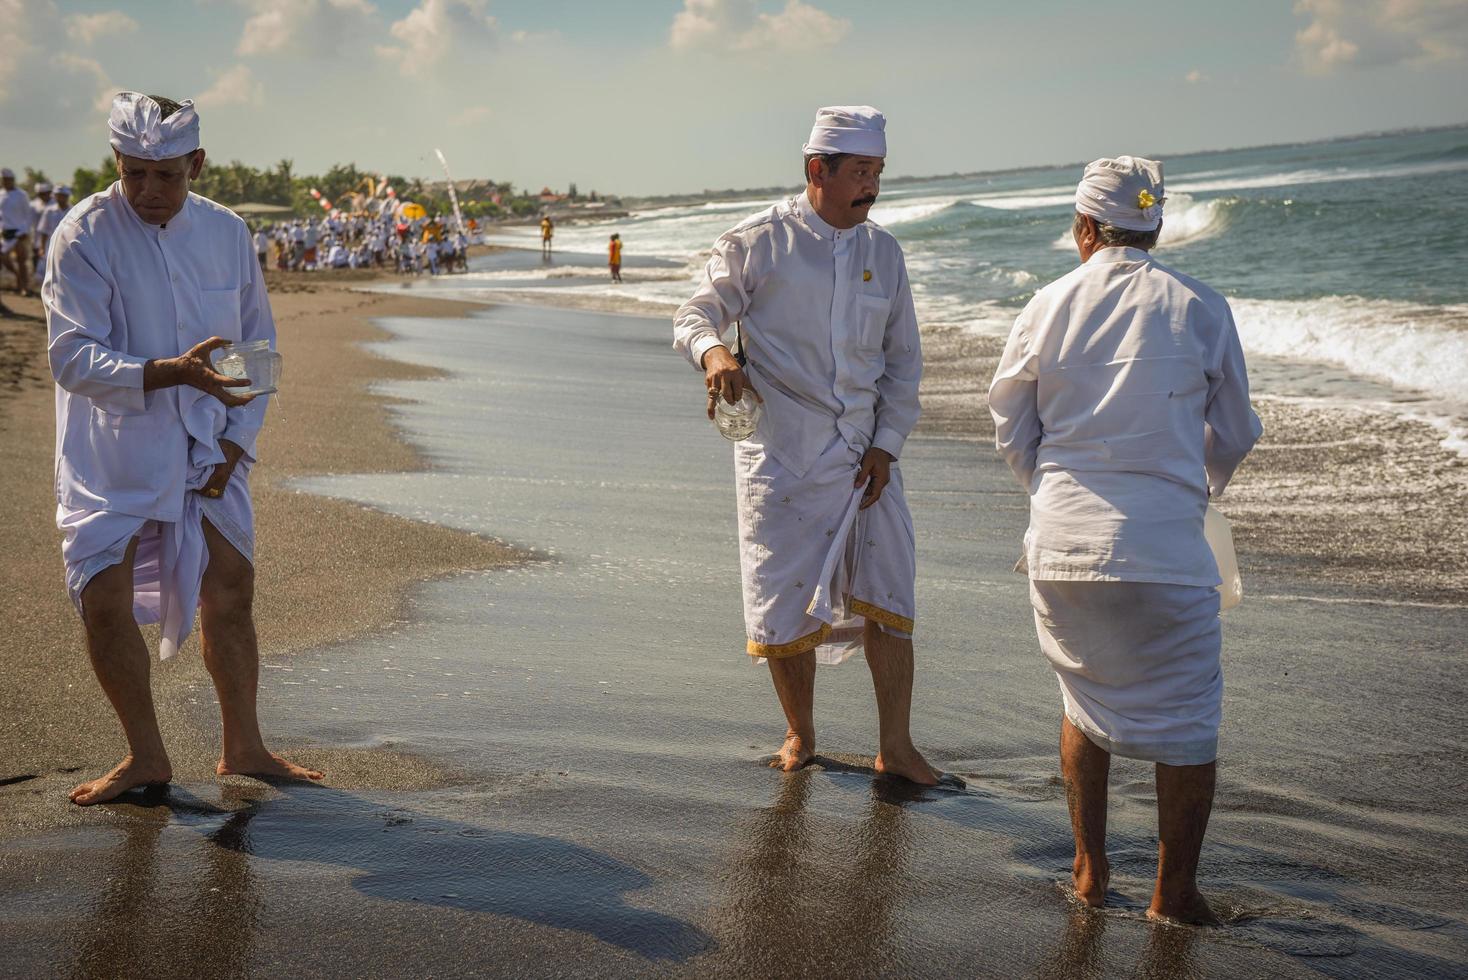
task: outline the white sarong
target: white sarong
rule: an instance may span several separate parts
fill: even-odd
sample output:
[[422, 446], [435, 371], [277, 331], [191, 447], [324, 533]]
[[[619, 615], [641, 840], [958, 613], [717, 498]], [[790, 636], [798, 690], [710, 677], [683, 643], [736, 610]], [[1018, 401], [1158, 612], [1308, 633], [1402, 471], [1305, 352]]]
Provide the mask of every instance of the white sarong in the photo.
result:
[[1136, 582], [1076, 580], [1031, 580], [1030, 592], [1041, 649], [1058, 675], [1066, 717], [1098, 746], [1120, 756], [1177, 766], [1204, 764], [1216, 760], [1222, 701], [1220, 599], [1215, 587]]
[[800, 478], [784, 467], [754, 439], [736, 444], [735, 462], [747, 652], [757, 658], [785, 658], [815, 650], [819, 663], [838, 664], [862, 650], [863, 619], [870, 620], [892, 635], [910, 637], [914, 622], [915, 541], [898, 462], [891, 463], [890, 481], [877, 502], [863, 511], [859, 507], [863, 489], [853, 486], [864, 450], [838, 436]]
[[178, 652], [193, 628], [208, 553], [202, 523], [206, 519], [242, 556], [253, 563], [253, 513], [248, 482], [251, 460], [246, 456], [239, 461], [221, 497], [209, 499], [193, 491], [208, 481], [213, 464], [194, 464], [190, 469], [182, 517], [178, 523], [157, 521], [115, 512], [82, 510], [58, 505], [57, 524], [64, 533], [62, 548], [69, 594], [80, 615], [82, 591], [96, 574], [123, 561], [131, 540], [139, 538], [133, 566], [134, 619], [140, 624], [161, 623], [160, 659], [168, 659]]

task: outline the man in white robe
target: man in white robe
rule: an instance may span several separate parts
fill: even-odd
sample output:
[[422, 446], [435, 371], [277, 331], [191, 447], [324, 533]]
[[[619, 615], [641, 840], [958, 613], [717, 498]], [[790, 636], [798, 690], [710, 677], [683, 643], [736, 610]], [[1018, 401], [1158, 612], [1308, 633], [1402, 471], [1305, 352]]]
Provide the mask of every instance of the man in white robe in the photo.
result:
[[1149, 256], [1161, 231], [1164, 188], [1160, 163], [1126, 156], [1090, 163], [1077, 190], [1073, 230], [1082, 265], [1039, 291], [1017, 318], [989, 394], [999, 448], [1032, 501], [1025, 553], [1040, 646], [1059, 678], [1064, 704], [1060, 755], [1077, 847], [1073, 871], [1078, 896], [1089, 905], [1103, 905], [1109, 872], [1105, 851], [1107, 781], [1112, 753], [1156, 763], [1160, 850], [1158, 876], [1149, 915], [1200, 923], [1216, 921], [1196, 886], [1196, 869], [1213, 796], [1222, 693], [1218, 571], [1202, 530], [1209, 497], [1219, 495], [1263, 430], [1250, 405], [1244, 357], [1228, 303], [1219, 293]]
[[[772, 764], [790, 772], [814, 757], [813, 693], [816, 662], [834, 663], [864, 649], [876, 691], [881, 735], [876, 770], [932, 785], [940, 776], [913, 746], [909, 729], [912, 678], [915, 560], [913, 531], [897, 460], [919, 414], [918, 388], [922, 366], [918, 329], [902, 252], [892, 235], [865, 219], [877, 195], [886, 151], [885, 120], [877, 110], [865, 106], [821, 108], [804, 152], [806, 191], [744, 221], [717, 240], [699, 289], [675, 316], [675, 348], [705, 375], [710, 418], [718, 397], [734, 403], [751, 386], [764, 404], [755, 435], [735, 447], [735, 461], [747, 652], [766, 659], [787, 721], [787, 738]], [[726, 343], [740, 332], [748, 367], [741, 368]]]
[[16, 185], [15, 175], [10, 168], [0, 168], [0, 238], [0, 254], [17, 279], [16, 291], [24, 295], [32, 295], [30, 290], [32, 255], [31, 245], [35, 216], [29, 196]]
[[[68, 186], [62, 185], [55, 189], [54, 199], [39, 216], [36, 229], [36, 245], [38, 254], [42, 263], [50, 240], [63, 219], [69, 211], [71, 206], [70, 198], [71, 192]], [[44, 264], [41, 272], [44, 276]]]
[[214, 371], [209, 354], [229, 342], [274, 341], [273, 320], [247, 228], [233, 212], [187, 191], [204, 162], [193, 105], [127, 92], [115, 98], [109, 123], [120, 180], [74, 206], [52, 237], [43, 289], [52, 373], [57, 385], [56, 490], [68, 589], [82, 619], [94, 672], [122, 722], [130, 753], [114, 770], [71, 791], [74, 803], [102, 803], [135, 787], [168, 782], [172, 773], [151, 700], [149, 658], [138, 623], [161, 622], [161, 657], [173, 656], [192, 630], [196, 607], [202, 610], [203, 655], [219, 696], [224, 729], [219, 773], [319, 778], [322, 774], [287, 762], [265, 749], [256, 718], [258, 659], [252, 614], [254, 529], [248, 479], [267, 401], [230, 392], [241, 384]]

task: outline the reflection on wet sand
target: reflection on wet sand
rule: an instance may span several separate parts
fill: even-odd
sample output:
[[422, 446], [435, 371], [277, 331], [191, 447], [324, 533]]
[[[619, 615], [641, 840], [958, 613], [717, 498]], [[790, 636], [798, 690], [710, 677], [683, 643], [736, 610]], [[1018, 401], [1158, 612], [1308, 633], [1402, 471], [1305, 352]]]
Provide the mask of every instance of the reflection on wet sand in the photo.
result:
[[1066, 915], [1064, 931], [1056, 950], [1042, 962], [1036, 974], [1038, 980], [1090, 980], [1104, 976], [1102, 946], [1106, 928], [1106, 916], [1097, 910], [1077, 905]]
[[893, 911], [908, 885], [906, 867], [912, 843], [905, 806], [911, 800], [885, 779], [874, 780], [870, 802], [854, 827], [811, 817], [807, 809], [816, 781], [828, 778], [817, 769], [809, 768], [782, 776], [776, 799], [735, 829], [731, 865], [723, 875], [730, 899], [715, 915], [720, 949], [736, 961], [740, 972], [758, 975], [794, 975], [808, 972], [836, 976], [880, 974], [893, 957]]
[[[242, 977], [249, 975], [249, 955], [260, 926], [260, 898], [247, 855], [224, 847], [207, 846], [202, 850], [202, 876], [194, 877], [195, 864], [169, 870], [162, 869], [162, 838], [170, 823], [186, 812], [196, 818], [217, 819], [230, 813], [173, 787], [132, 795], [142, 805], [128, 814], [119, 843], [111, 849], [111, 865], [102, 873], [106, 885], [75, 943], [76, 957], [69, 974], [73, 977], [125, 976]], [[195, 935], [185, 936], [159, 930], [160, 902], [186, 911], [170, 919], [194, 926]], [[221, 832], [227, 830], [246, 810], [228, 817]]]

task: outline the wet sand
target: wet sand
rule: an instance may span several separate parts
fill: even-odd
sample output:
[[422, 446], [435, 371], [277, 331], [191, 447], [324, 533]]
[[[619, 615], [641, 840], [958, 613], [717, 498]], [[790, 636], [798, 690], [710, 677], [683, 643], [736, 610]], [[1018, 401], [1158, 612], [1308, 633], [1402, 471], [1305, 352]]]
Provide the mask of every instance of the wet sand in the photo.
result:
[[[271, 726], [334, 771], [323, 788], [218, 782], [196, 765], [167, 796], [98, 809], [68, 821], [39, 797], [71, 784], [54, 775], [0, 787], [0, 811], [24, 823], [0, 845], [1, 911], [15, 968], [25, 973], [270, 975], [287, 969], [334, 975], [789, 976], [1306, 976], [1455, 975], [1468, 960], [1462, 788], [1462, 609], [1361, 603], [1402, 593], [1318, 585], [1342, 605], [1257, 596], [1225, 621], [1228, 688], [1219, 805], [1204, 858], [1204, 886], [1230, 925], [1218, 931], [1156, 928], [1142, 920], [1155, 848], [1152, 789], [1145, 766], [1114, 767], [1111, 846], [1115, 908], [1101, 915], [1076, 909], [1060, 888], [1071, 848], [1053, 751], [1059, 699], [1036, 651], [1022, 579], [1008, 572], [1024, 524], [1024, 499], [987, 448], [954, 436], [988, 415], [969, 394], [994, 352], [977, 339], [930, 339], [929, 422], [903, 456], [919, 537], [919, 666], [914, 729], [933, 761], [970, 779], [968, 792], [916, 792], [873, 777], [871, 688], [859, 661], [820, 675], [820, 762], [788, 778], [762, 765], [780, 724], [766, 677], [741, 652], [727, 447], [697, 415], [702, 388], [668, 349], [666, 321], [504, 306], [429, 322], [408, 306], [382, 322], [394, 340], [372, 348], [405, 361], [384, 410], [417, 447], [404, 474], [383, 445], [366, 461], [337, 456], [339, 439], [309, 440], [281, 495], [418, 529], [426, 519], [537, 551], [537, 560], [414, 587], [405, 612], [352, 639], [273, 658], [262, 680]], [[1279, 594], [1300, 595], [1316, 580], [1281, 568], [1258, 578]], [[593, 380], [608, 367], [637, 386], [609, 405]], [[180, 717], [194, 737], [211, 709], [206, 695]], [[54, 667], [15, 689], [21, 699], [58, 679]], [[312, 414], [287, 390], [283, 426]], [[81, 718], [66, 705], [49, 711], [64, 726]], [[63, 650], [91, 683], [75, 642]], [[94, 686], [70, 698], [91, 709]]]

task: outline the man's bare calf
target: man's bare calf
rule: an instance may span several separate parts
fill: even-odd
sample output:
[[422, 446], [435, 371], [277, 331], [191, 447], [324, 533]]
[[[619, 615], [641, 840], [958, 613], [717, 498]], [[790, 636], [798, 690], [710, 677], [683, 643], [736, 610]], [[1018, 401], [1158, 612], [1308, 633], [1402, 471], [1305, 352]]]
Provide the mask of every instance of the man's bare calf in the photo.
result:
[[938, 783], [943, 773], [930, 766], [912, 742], [910, 732], [910, 717], [914, 664], [913, 640], [887, 634], [873, 621], [867, 619], [864, 629], [865, 658], [872, 676], [879, 717], [879, 749], [874, 766], [879, 773], [901, 777], [919, 785], [930, 786]]
[[768, 660], [772, 679], [782, 708], [787, 718], [787, 732], [784, 744], [771, 761], [770, 766], [789, 772], [802, 768], [814, 758], [816, 744], [813, 714], [814, 685], [816, 670], [814, 651], [787, 658], [772, 658]]
[[[1216, 762], [1202, 765], [1186, 766], [1156, 765], [1159, 832], [1159, 858], [1156, 884], [1147, 915], [1154, 919], [1200, 925], [1220, 924], [1196, 886], [1196, 876], [1201, 848], [1211, 810], [1216, 774]], [[1061, 725], [1061, 761], [1076, 848], [1072, 879], [1079, 900], [1092, 907], [1104, 906], [1110, 871], [1105, 849], [1107, 794], [1110, 753], [1094, 744], [1066, 718]]]
[[162, 741], [151, 696], [150, 679], [150, 656], [133, 614], [133, 561], [137, 545], [136, 538], [128, 547], [123, 562], [97, 573], [81, 592], [81, 603], [89, 656], [98, 680], [118, 716], [130, 750], [119, 764], [100, 778], [79, 784], [70, 793], [71, 801], [80, 805], [91, 805], [108, 801], [136, 787], [167, 783], [172, 777], [171, 764]]
[[200, 591], [201, 629], [204, 661], [214, 683], [220, 701], [223, 736], [221, 757], [216, 773], [318, 780], [325, 774], [284, 760], [266, 748], [258, 724], [257, 699], [259, 665], [253, 611], [254, 567], [206, 520], [203, 528], [210, 556]]
[[[864, 634], [865, 656], [872, 674], [879, 716], [879, 749], [875, 763], [876, 772], [897, 776], [921, 785], [935, 785], [943, 774], [930, 766], [912, 743], [909, 728], [913, 671], [913, 650], [911, 640], [887, 635], [874, 623], [867, 620]], [[791, 657], [769, 660], [772, 679], [787, 720], [787, 733], [783, 745], [769, 764], [788, 772], [801, 768], [814, 758], [816, 744], [813, 707], [816, 666], [814, 651]]]

